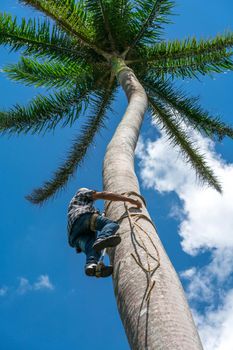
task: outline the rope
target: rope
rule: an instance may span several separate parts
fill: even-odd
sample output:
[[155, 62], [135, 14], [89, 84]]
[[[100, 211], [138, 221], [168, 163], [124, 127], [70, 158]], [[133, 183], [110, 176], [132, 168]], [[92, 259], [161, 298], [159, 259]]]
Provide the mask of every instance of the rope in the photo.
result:
[[[155, 285], [155, 281], [151, 279], [153, 278], [152, 277], [155, 272], [160, 266], [160, 257], [159, 252], [157, 248], [154, 244], [150, 236], [147, 231], [145, 231], [143, 227], [137, 222], [140, 218], [144, 218], [146, 217], [149, 222], [155, 227], [154, 225], [149, 218], [148, 218], [143, 214], [139, 214], [135, 213], [136, 219], [134, 220], [132, 215], [130, 212], [128, 207], [126, 203], [124, 203], [130, 224], [132, 230], [136, 232], [141, 243], [140, 247], [144, 250], [146, 254], [147, 264], [147, 268], [141, 264], [141, 263], [132, 252], [131, 255], [135, 261], [147, 275], [148, 279], [148, 283], [145, 295], [145, 299], [148, 303], [149, 302], [151, 294], [152, 291]], [[150, 254], [141, 236], [141, 234], [140, 230], [146, 235], [152, 244], [156, 252], [157, 258], [156, 258]], [[156, 262], [156, 266], [153, 268], [151, 268], [149, 257], [150, 257]]]
[[[146, 274], [148, 278], [148, 283], [145, 294], [145, 301], [149, 302], [152, 291], [155, 285], [155, 280], [152, 280], [153, 275], [157, 270], [160, 266], [160, 256], [158, 250], [147, 231], [145, 231], [143, 227], [138, 223], [138, 220], [142, 219], [146, 220], [151, 223], [152, 227], [156, 229], [153, 223], [145, 214], [141, 213], [135, 213], [130, 212], [128, 205], [124, 202], [126, 212], [118, 219], [114, 221], [121, 222], [123, 219], [128, 218], [129, 222], [132, 232], [136, 232], [138, 237], [140, 241], [140, 245], [138, 242], [138, 244], [142, 250], [143, 249], [146, 253], [147, 267], [144, 266], [136, 257], [132, 252], [131, 255], [135, 262]], [[151, 243], [156, 253], [157, 258], [150, 254], [147, 248], [141, 235], [141, 231], [145, 234]], [[126, 195], [128, 196], [133, 195], [139, 197], [142, 201], [146, 208], [146, 203], [144, 198], [136, 192], [132, 191], [128, 192], [125, 192], [120, 195]], [[149, 258], [153, 259], [156, 263], [156, 266], [152, 268], [151, 267]], [[112, 201], [110, 201], [105, 208], [105, 212], [108, 210], [110, 205], [111, 205]]]

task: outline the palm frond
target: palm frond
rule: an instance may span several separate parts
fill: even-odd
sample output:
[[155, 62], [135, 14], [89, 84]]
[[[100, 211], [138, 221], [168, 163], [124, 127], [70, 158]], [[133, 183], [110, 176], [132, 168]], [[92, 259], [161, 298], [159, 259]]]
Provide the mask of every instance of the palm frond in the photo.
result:
[[92, 49], [97, 53], [101, 55], [104, 54], [100, 47], [94, 44], [94, 30], [91, 22], [89, 19], [88, 14], [85, 10], [85, 0], [80, 0], [77, 4], [75, 0], [21, 0], [19, 1], [43, 13], [49, 17], [56, 22], [58, 26], [62, 28], [65, 32], [77, 39], [81, 45], [85, 46]]
[[16, 64], [11, 64], [7, 66], [3, 69], [7, 74], [10, 79], [15, 81], [19, 81], [29, 86], [33, 85], [37, 87], [42, 86], [52, 88], [65, 88], [73, 86], [82, 84], [86, 80], [90, 79], [93, 72], [91, 67], [86, 64], [79, 64], [65, 60], [63, 62], [54, 60], [40, 62], [34, 59], [24, 58], [26, 57], [21, 57], [21, 60]]
[[134, 3], [129, 0], [112, 0], [112, 10], [110, 14], [110, 22], [113, 28], [115, 28], [114, 32], [114, 36], [117, 43], [117, 47], [119, 52], [125, 52], [125, 56], [129, 51], [131, 45], [139, 30], [138, 25], [138, 21], [135, 16], [135, 12]]
[[233, 70], [233, 64], [232, 55], [229, 53], [225, 54], [218, 54], [210, 55], [201, 58], [201, 60], [194, 58], [171, 61], [166, 59], [155, 65], [148, 69], [153, 74], [159, 75], [163, 78], [170, 76], [172, 79], [177, 78], [183, 78], [181, 79], [190, 78], [198, 78], [199, 75], [211, 75], [214, 73], [223, 73], [230, 70]]
[[159, 43], [150, 47], [139, 49], [137, 54], [139, 58], [137, 59], [128, 61], [127, 64], [141, 64], [141, 66], [147, 66], [148, 70], [157, 75], [158, 74], [163, 77], [169, 74], [172, 78], [176, 77], [189, 78], [197, 77], [197, 73], [202, 75], [214, 73], [221, 73], [225, 71], [233, 69], [232, 53], [231, 49], [233, 45], [233, 34], [229, 32], [229, 34], [218, 36], [214, 39], [208, 40], [185, 39], [184, 41], [174, 41], [166, 43]]
[[19, 105], [16, 105], [8, 111], [0, 111], [0, 132], [9, 134], [16, 133], [39, 133], [48, 130], [54, 130], [58, 123], [64, 119], [63, 126], [68, 125], [66, 124], [72, 125], [79, 116], [84, 107], [87, 106], [89, 90], [84, 88], [82, 92], [78, 91], [76, 86], [72, 89], [68, 89], [67, 91], [60, 91], [48, 96], [44, 96], [40, 95], [33, 99], [27, 107], [23, 107]]
[[81, 165], [89, 148], [93, 143], [95, 135], [104, 127], [104, 121], [106, 117], [106, 114], [109, 109], [114, 97], [114, 81], [115, 80], [111, 79], [109, 84], [108, 89], [100, 90], [96, 96], [92, 100], [92, 109], [93, 107], [92, 115], [82, 129], [81, 134], [77, 138], [68, 154], [67, 158], [64, 163], [58, 169], [51, 180], [45, 182], [42, 187], [34, 190], [31, 195], [25, 197], [34, 204], [41, 204], [53, 196], [66, 185], [69, 180], [73, 175], [77, 168], [77, 167]]
[[211, 137], [217, 136], [219, 140], [226, 136], [233, 138], [233, 128], [230, 126], [224, 123], [218, 118], [211, 116], [209, 112], [203, 109], [198, 102], [198, 98], [193, 98], [187, 97], [185, 93], [180, 90], [175, 89], [169, 81], [153, 80], [149, 78], [142, 78], [142, 82], [144, 86], [150, 95], [155, 96], [168, 106], [174, 111], [176, 115], [178, 120], [180, 119], [200, 132], [205, 134], [206, 136]]
[[[87, 0], [87, 9], [91, 14], [93, 23], [95, 30], [95, 37], [97, 42], [102, 43], [102, 47], [103, 47], [108, 51], [117, 52], [119, 53], [125, 51], [129, 46], [133, 39], [136, 35], [138, 27], [135, 19], [133, 10], [134, 6], [131, 0], [113, 0], [109, 1], [97, 0]], [[101, 1], [102, 7], [100, 4]]]
[[49, 130], [53, 130], [62, 119], [64, 119], [62, 126], [72, 125], [79, 116], [83, 109], [85, 110], [89, 101], [89, 96], [94, 93], [97, 93], [100, 88], [106, 85], [106, 80], [109, 72], [108, 70], [104, 73], [100, 71], [95, 72], [91, 78], [87, 79], [87, 76], [79, 85], [77, 80], [75, 86], [64, 91], [62, 90], [48, 96], [39, 95], [31, 101], [27, 107], [23, 107], [19, 105], [13, 106], [8, 112], [4, 111], [0, 112], [0, 132], [5, 133], [28, 133], [26, 132], [38, 133]]
[[198, 177], [202, 182], [206, 183], [221, 193], [221, 186], [218, 180], [215, 176], [213, 171], [207, 164], [205, 160], [205, 156], [200, 154], [199, 150], [195, 146], [189, 136], [184, 130], [181, 125], [174, 116], [171, 110], [160, 102], [149, 96], [149, 102], [153, 117], [164, 129], [170, 140], [174, 145], [179, 146], [182, 154], [187, 161], [194, 169]]
[[110, 44], [110, 48], [114, 51], [116, 50], [115, 42], [112, 33], [112, 31], [109, 19], [109, 9], [111, 9], [111, 3], [101, 0], [86, 0], [87, 8], [87, 9], [92, 15], [92, 20], [94, 25], [96, 36], [97, 42], [101, 42], [105, 45], [109, 43]]
[[227, 49], [233, 48], [233, 33], [229, 32], [229, 33], [218, 35], [214, 38], [205, 40], [205, 39], [198, 40], [195, 38], [187, 38], [183, 40], [177, 40], [158, 43], [147, 47], [146, 51], [142, 53], [146, 56], [143, 59], [150, 61], [151, 60], [156, 61], [164, 58], [164, 57], [176, 60], [177, 59], [187, 58], [192, 57], [201, 57], [201, 54], [205, 56], [209, 54], [219, 53], [226, 52]]
[[135, 15], [134, 3], [130, 0], [111, 0], [111, 6], [108, 12], [109, 21], [114, 35], [114, 38], [118, 52], [124, 52], [124, 58], [130, 49], [130, 46], [137, 34], [139, 29], [138, 26], [138, 21]]
[[129, 51], [136, 46], [140, 42], [148, 44], [154, 43], [155, 39], [157, 42], [161, 33], [162, 25], [169, 22], [167, 17], [170, 13], [171, 9], [174, 5], [174, 1], [166, 0], [135, 0], [134, 4], [136, 8], [135, 12], [135, 16], [138, 22], [138, 31], [129, 48]]
[[91, 56], [87, 49], [81, 48], [77, 41], [73, 39], [62, 31], [55, 25], [53, 25], [47, 20], [40, 20], [42, 19], [34, 20], [30, 19], [28, 20], [22, 19], [21, 23], [18, 24], [16, 18], [6, 14], [0, 14], [0, 45], [9, 45], [12, 51], [16, 51], [23, 49], [24, 54], [50, 58], [71, 59], [76, 60], [81, 58], [84, 59], [91, 59]]

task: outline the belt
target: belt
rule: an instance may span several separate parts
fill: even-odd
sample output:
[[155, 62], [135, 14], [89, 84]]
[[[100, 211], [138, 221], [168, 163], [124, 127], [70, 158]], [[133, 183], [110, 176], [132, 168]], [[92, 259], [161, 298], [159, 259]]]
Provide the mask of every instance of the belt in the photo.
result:
[[91, 216], [90, 225], [90, 230], [95, 232], [96, 231], [96, 227], [95, 223], [96, 225], [96, 220], [99, 215], [100, 214], [95, 213]]

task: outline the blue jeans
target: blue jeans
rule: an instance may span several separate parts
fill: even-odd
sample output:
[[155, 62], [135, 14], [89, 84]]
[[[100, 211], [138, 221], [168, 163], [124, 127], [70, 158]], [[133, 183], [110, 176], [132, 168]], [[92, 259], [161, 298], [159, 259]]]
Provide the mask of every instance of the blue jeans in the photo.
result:
[[93, 245], [96, 239], [101, 238], [105, 238], [115, 234], [119, 227], [119, 224], [111, 220], [104, 216], [98, 215], [95, 222], [95, 232], [90, 230], [90, 225], [91, 217], [94, 213], [87, 213], [82, 215], [77, 219], [73, 225], [69, 239], [72, 246], [79, 247], [86, 255], [86, 263], [88, 264], [92, 262], [97, 262], [99, 259], [101, 254], [93, 249]]

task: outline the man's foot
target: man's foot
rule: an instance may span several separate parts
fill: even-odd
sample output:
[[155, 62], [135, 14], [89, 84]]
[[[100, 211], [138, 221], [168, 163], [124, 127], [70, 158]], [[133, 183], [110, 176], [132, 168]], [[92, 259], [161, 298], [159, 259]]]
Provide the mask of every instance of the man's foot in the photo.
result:
[[113, 267], [110, 265], [111, 266], [106, 266], [102, 263], [99, 264], [95, 263], [90, 263], [85, 266], [85, 272], [87, 276], [100, 277], [107, 277], [111, 275], [113, 271]]
[[104, 248], [113, 247], [117, 246], [121, 241], [121, 237], [118, 235], [114, 235], [104, 238], [98, 238], [93, 245], [93, 247], [96, 251], [100, 251], [104, 249]]
[[90, 263], [86, 265], [85, 268], [85, 272], [87, 276], [95, 276], [96, 269], [97, 263]]

